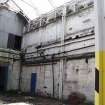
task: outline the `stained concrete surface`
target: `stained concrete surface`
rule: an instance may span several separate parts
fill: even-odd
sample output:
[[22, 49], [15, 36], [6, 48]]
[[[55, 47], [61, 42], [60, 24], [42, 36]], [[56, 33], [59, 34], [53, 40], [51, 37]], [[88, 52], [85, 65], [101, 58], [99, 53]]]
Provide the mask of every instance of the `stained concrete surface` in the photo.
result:
[[0, 94], [0, 105], [64, 105], [62, 103], [56, 100], [50, 98], [40, 97], [35, 97], [37, 96], [34, 97], [22, 95], [16, 94]]

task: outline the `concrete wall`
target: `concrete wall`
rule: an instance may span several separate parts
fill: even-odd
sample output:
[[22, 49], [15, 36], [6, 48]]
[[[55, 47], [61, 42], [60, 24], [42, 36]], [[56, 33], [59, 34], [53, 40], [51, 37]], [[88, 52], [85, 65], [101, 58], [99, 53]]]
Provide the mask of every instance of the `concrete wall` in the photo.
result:
[[15, 63], [12, 62], [9, 64], [8, 75], [7, 87], [7, 91], [14, 90], [18, 90], [19, 84], [19, 80], [20, 66], [20, 62], [18, 61], [14, 62]]
[[0, 27], [0, 31], [4, 31], [5, 32], [11, 33], [11, 32], [17, 35], [21, 35], [23, 32], [23, 28], [24, 24], [22, 19], [17, 15], [18, 14], [10, 10], [1, 9], [0, 12], [0, 24], [1, 22]]
[[66, 96], [70, 94], [70, 92], [80, 92], [86, 95], [87, 96], [87, 100], [92, 100], [93, 102], [94, 98], [94, 90], [95, 86], [94, 88], [95, 84], [94, 86], [95, 82], [95, 62], [94, 58], [90, 58], [89, 60], [88, 58], [88, 64], [86, 63], [86, 59], [76, 60], [72, 60], [67, 62], [66, 72], [65, 76], [66, 74], [64, 85], [64, 96]]
[[[41, 43], [42, 42], [47, 42], [45, 43], [59, 39], [62, 35], [63, 30], [62, 29], [63, 25], [62, 27], [62, 22], [63, 21], [59, 20], [55, 23], [55, 22], [50, 24], [43, 28], [38, 29], [40, 30], [35, 30], [31, 32], [25, 34], [23, 38], [23, 41], [22, 48], [26, 48], [28, 47], [37, 45]], [[78, 34], [78, 31], [86, 29], [93, 27], [94, 27], [94, 8], [92, 7], [89, 8], [84, 10], [80, 12], [73, 15], [67, 17], [66, 20], [66, 25], [65, 27], [66, 31], [65, 38], [66, 36], [67, 35], [72, 37], [76, 37], [74, 36], [76, 35], [72, 34], [77, 32]]]
[[7, 48], [8, 36], [9, 33], [13, 33], [12, 34], [21, 36], [23, 32], [24, 24], [23, 20], [21, 19], [20, 18], [17, 14], [17, 13], [14, 12], [9, 10], [4, 9], [0, 9], [0, 48]]
[[[63, 93], [64, 99], [67, 99], [68, 95], [70, 95], [71, 92], [80, 92], [84, 94], [87, 98], [87, 100], [92, 101], [94, 100], [94, 90], [95, 74], [95, 70], [94, 66], [95, 64], [95, 60], [94, 58], [90, 58], [88, 59], [88, 63], [86, 63], [86, 59], [84, 58], [82, 59], [78, 59], [70, 60], [66, 61], [65, 65], [64, 74], [64, 80], [63, 89], [64, 87]], [[39, 95], [49, 96], [53, 97], [53, 81], [52, 68], [52, 64], [44, 65], [43, 63], [42, 65], [32, 66], [23, 66], [22, 79], [21, 86], [21, 90], [24, 92], [30, 92], [30, 87], [31, 87], [30, 83], [31, 79], [31, 73], [37, 73], [37, 78], [36, 93], [41, 94]], [[53, 64], [54, 76], [54, 97], [57, 98], [58, 98], [60, 93], [59, 94], [60, 74], [60, 62], [55, 62], [57, 63]]]
[[11, 50], [12, 49], [7, 49], [8, 37], [9, 34], [11, 33], [18, 36], [22, 36], [23, 32], [24, 24], [25, 26], [23, 19], [19, 17], [20, 16], [16, 13], [10, 10], [3, 8], [0, 7], [0, 63], [5, 64], [5, 63], [8, 64], [9, 68], [8, 69], [8, 77], [7, 86], [7, 90], [17, 90], [18, 88], [19, 77], [20, 67], [20, 63], [19, 59], [20, 59], [19, 53], [20, 53], [19, 51]]
[[[30, 92], [31, 91], [30, 87], [31, 89], [31, 74], [33, 73], [37, 73], [37, 80], [36, 93], [37, 91], [39, 95], [40, 94], [47, 95], [47, 93], [52, 95], [52, 72], [51, 67], [52, 69], [51, 65], [41, 65], [37, 66], [32, 66], [26, 67], [28, 66], [23, 66], [22, 79], [21, 86], [21, 90], [24, 92]], [[43, 87], [45, 87], [46, 85], [47, 89]]]

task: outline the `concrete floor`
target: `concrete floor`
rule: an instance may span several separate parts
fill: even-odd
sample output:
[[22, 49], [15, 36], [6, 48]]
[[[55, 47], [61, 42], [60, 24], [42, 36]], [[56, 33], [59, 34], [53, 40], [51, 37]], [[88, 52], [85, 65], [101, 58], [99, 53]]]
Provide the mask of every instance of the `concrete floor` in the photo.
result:
[[13, 95], [9, 94], [0, 94], [0, 105], [64, 105], [62, 103], [56, 100], [48, 98], [38, 97], [34, 97], [21, 95], [14, 94], [16, 95], [11, 94]]

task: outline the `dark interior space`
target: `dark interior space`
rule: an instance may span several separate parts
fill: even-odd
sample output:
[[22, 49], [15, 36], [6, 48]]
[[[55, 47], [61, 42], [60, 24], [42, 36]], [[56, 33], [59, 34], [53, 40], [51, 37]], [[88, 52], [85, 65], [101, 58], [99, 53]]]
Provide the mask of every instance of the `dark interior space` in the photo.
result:
[[15, 42], [14, 49], [16, 50], [20, 50], [21, 48], [21, 43], [22, 37], [18, 36], [15, 36]]
[[6, 66], [0, 66], [0, 91], [5, 91], [7, 86], [7, 81], [8, 71], [8, 67]]
[[21, 48], [21, 44], [22, 38], [23, 37], [19, 36], [13, 34], [9, 34], [8, 38], [8, 42], [7, 47], [8, 48], [15, 50], [20, 50]]

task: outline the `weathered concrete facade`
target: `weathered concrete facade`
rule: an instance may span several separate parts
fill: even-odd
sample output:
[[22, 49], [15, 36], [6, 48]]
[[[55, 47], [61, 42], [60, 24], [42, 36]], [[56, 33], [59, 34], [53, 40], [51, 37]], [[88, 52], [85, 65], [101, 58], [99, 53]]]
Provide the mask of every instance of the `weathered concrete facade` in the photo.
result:
[[[4, 4], [0, 4], [0, 75], [1, 73], [0, 78], [0, 91], [11, 90], [17, 90], [18, 88], [19, 79], [20, 65], [20, 51], [12, 49], [13, 44], [14, 46], [14, 41], [11, 36], [11, 38], [9, 38], [9, 36], [11, 33], [14, 39], [16, 37], [14, 36], [20, 37], [22, 36], [24, 27], [25, 27], [25, 21], [26, 21], [24, 17], [19, 13], [17, 13], [8, 9], [10, 8]], [[9, 43], [9, 47], [8, 45]]]
[[[94, 55], [95, 48], [94, 17], [94, 4], [92, 0], [83, 0], [78, 2], [74, 1], [73, 3], [68, 3], [64, 6], [58, 8], [56, 11], [46, 14], [39, 18], [30, 22], [25, 31], [23, 38], [22, 48], [25, 53], [22, 61], [23, 64], [21, 78], [21, 90], [24, 92], [30, 92], [32, 87], [32, 74], [36, 72], [36, 81], [35, 88], [34, 92], [39, 93], [37, 94], [49, 96], [57, 98], [62, 98], [66, 99], [71, 92], [80, 92], [84, 94], [87, 98], [87, 100], [92, 101], [94, 100], [94, 92], [95, 72], [94, 68], [95, 64]], [[65, 9], [66, 6], [66, 11]]]
[[[80, 92], [86, 95], [88, 100], [93, 100], [94, 98], [94, 80], [95, 76], [94, 71], [94, 58], [89, 58], [88, 64], [86, 63], [86, 59], [84, 58], [80, 59], [78, 59], [70, 60], [66, 61], [65, 66], [64, 80], [63, 95], [65, 99], [66, 99], [71, 92]], [[35, 90], [37, 94], [45, 96], [49, 96], [53, 97], [53, 94], [55, 98], [59, 98], [59, 89], [60, 69], [60, 62], [56, 62], [56, 63], [52, 65], [53, 64], [44, 64], [33, 66], [24, 66], [23, 68], [22, 77], [21, 88], [23, 92], [30, 92], [31, 88], [30, 86], [31, 82], [31, 74], [33, 73], [37, 73], [37, 81], [36, 90]], [[53, 83], [53, 75], [54, 75], [54, 84]], [[54, 69], [54, 74], [52, 72]], [[54, 86], [54, 90], [53, 88], [53, 84]]]
[[[19, 89], [23, 92], [29, 92], [36, 93], [39, 95], [48, 96], [57, 98], [62, 99], [67, 99], [71, 92], [80, 92], [84, 94], [87, 98], [87, 100], [92, 101], [94, 100], [94, 92], [95, 72], [94, 68], [95, 64], [94, 54], [95, 48], [95, 44], [94, 21], [94, 2], [91, 0], [82, 0], [78, 1], [73, 1], [72, 3], [68, 3], [47, 14], [45, 14], [38, 18], [29, 22], [26, 28], [25, 26], [26, 18], [20, 14], [3, 8], [0, 11], [0, 22], [1, 20], [0, 29], [0, 69], [4, 69], [2, 67], [7, 66], [8, 72], [5, 77], [9, 77], [7, 79], [6, 90], [15, 90]], [[14, 49], [8, 48], [7, 43], [8, 45], [8, 38], [10, 33], [18, 36], [22, 36], [22, 51], [17, 51]], [[24, 35], [22, 34], [24, 30]]]

